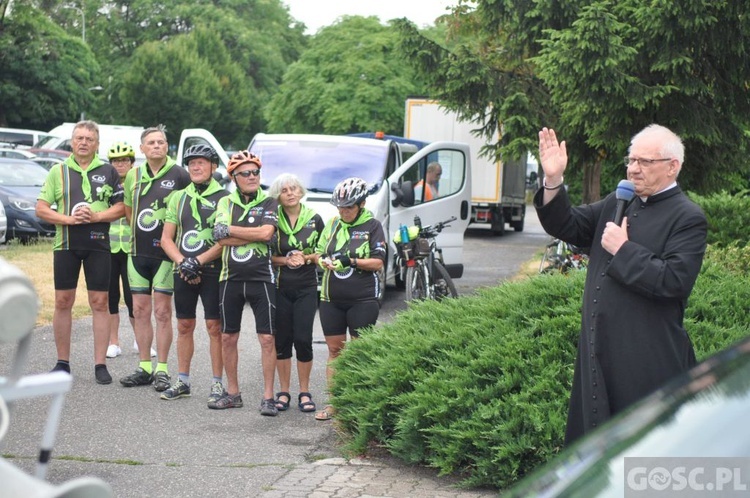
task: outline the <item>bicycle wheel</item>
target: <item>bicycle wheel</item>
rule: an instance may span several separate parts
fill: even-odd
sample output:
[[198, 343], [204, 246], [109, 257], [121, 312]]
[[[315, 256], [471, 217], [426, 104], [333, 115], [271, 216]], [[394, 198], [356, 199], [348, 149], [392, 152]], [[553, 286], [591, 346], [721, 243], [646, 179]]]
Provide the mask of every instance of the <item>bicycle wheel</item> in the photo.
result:
[[455, 298], [459, 296], [453, 281], [448, 272], [441, 262], [434, 260], [433, 265], [434, 295], [436, 300], [440, 300], [444, 298]]
[[561, 271], [561, 263], [560, 258], [557, 252], [558, 247], [558, 243], [552, 243], [547, 246], [542, 258], [539, 269], [539, 273], [553, 273]]
[[418, 261], [415, 266], [407, 268], [406, 279], [406, 301], [417, 300], [422, 300], [427, 298], [427, 283], [424, 264], [422, 261]]

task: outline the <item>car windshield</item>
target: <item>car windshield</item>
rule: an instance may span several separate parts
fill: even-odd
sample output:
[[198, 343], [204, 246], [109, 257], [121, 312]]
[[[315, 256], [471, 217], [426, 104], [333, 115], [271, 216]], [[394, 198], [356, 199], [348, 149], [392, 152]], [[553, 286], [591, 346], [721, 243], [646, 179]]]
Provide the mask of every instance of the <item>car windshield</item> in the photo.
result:
[[21, 161], [4, 161], [0, 163], [0, 185], [5, 186], [19, 187], [36, 186], [41, 187], [46, 178], [47, 170], [43, 167], [33, 162]]
[[276, 177], [283, 173], [291, 173], [297, 175], [310, 192], [332, 193], [337, 183], [346, 178], [355, 176], [364, 179], [372, 190], [382, 184], [388, 153], [388, 142], [378, 142], [327, 140], [323, 137], [316, 137], [308, 140], [290, 139], [256, 139], [251, 145], [250, 151], [260, 157], [263, 165], [262, 172], [262, 182], [265, 187], [270, 186]]
[[626, 458], [660, 457], [664, 463], [668, 457], [696, 457], [701, 456], [746, 457], [750, 446], [750, 427], [747, 423], [747, 414], [750, 410], [750, 339], [705, 362], [673, 384], [656, 393], [600, 430], [568, 449], [553, 462], [507, 494], [511, 497], [526, 496], [623, 496], [629, 476]]

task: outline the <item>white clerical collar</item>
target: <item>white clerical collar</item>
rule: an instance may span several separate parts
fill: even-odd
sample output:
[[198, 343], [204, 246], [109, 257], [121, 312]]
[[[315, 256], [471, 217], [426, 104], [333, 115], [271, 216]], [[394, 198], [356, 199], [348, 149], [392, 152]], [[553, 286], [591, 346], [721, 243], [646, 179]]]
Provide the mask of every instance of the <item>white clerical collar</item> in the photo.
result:
[[[677, 186], [677, 182], [675, 181], [670, 184], [670, 185], [658, 192], [652, 195], [657, 195], [663, 192], [665, 192]], [[645, 203], [648, 200], [649, 196], [642, 196], [644, 197], [639, 196], [641, 200]]]

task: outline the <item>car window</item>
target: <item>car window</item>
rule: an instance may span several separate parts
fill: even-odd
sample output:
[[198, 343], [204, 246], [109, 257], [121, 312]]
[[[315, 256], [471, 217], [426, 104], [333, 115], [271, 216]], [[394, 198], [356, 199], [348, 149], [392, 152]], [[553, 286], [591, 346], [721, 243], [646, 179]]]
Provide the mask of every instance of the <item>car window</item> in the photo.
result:
[[44, 182], [46, 178], [47, 172], [43, 167], [34, 163], [22, 161], [16, 162], [4, 162], [0, 163], [0, 185], [17, 187], [28, 186], [41, 186]]

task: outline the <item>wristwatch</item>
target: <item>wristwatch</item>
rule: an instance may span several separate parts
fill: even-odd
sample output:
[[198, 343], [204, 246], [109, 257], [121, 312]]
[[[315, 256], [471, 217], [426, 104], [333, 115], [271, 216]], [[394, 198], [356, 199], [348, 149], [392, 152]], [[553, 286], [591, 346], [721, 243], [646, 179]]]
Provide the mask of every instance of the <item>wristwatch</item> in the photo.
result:
[[357, 258], [352, 258], [350, 262], [350, 265], [351, 267], [356, 269], [358, 265]]

